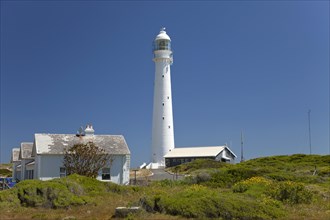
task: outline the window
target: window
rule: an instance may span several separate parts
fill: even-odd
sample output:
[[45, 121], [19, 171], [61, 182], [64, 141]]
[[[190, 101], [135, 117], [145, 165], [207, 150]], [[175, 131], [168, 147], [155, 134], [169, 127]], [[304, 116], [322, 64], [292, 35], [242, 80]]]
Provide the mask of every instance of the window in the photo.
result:
[[102, 168], [102, 180], [110, 180], [110, 168]]
[[168, 126], [169, 130], [171, 127], [172, 126]]
[[164, 120], [164, 117], [161, 118]]
[[169, 99], [169, 96], [167, 96], [167, 99]]
[[164, 102], [163, 101], [162, 106], [164, 106]]
[[164, 78], [164, 75], [162, 75], [162, 78]]
[[65, 177], [66, 175], [66, 168], [64, 167], [60, 167], [60, 177]]

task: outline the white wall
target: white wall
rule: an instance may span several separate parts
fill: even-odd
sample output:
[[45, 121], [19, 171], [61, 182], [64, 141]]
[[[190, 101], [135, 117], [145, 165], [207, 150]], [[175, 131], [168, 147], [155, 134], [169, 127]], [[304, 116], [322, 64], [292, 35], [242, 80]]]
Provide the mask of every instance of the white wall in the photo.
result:
[[222, 160], [220, 159], [224, 157], [226, 158], [230, 158], [230, 162], [229, 160], [230, 163], [234, 163], [235, 158], [233, 156], [226, 148], [222, 151], [221, 152], [221, 153], [217, 155], [216, 160], [218, 161]]
[[165, 166], [165, 161], [164, 156], [172, 149], [174, 149], [174, 131], [173, 116], [172, 103], [171, 80], [170, 66], [171, 64], [171, 56], [172, 52], [167, 50], [159, 50], [154, 52], [155, 56], [154, 60], [155, 64], [155, 73], [154, 90], [153, 109], [152, 132], [152, 163], [156, 163], [160, 166]]
[[[55, 178], [60, 178], [60, 167], [63, 167], [63, 161], [64, 155], [48, 155], [44, 154], [42, 155], [37, 155], [35, 162], [35, 178], [42, 180], [49, 180]], [[112, 157], [114, 159], [110, 170], [111, 176], [110, 181], [119, 184], [129, 184], [129, 161], [126, 160], [129, 159], [129, 155], [116, 155]], [[102, 173], [100, 170], [97, 179], [102, 181]]]
[[15, 182], [17, 178], [19, 181], [21, 177], [21, 171], [18, 171], [18, 170], [17, 166], [21, 164], [21, 162], [19, 161], [17, 161], [13, 163], [13, 168], [12, 177]]
[[[112, 157], [113, 161], [111, 165], [110, 172], [111, 175], [110, 180], [102, 180], [102, 172], [101, 170], [99, 171], [97, 179], [101, 181], [105, 181], [114, 182], [114, 183], [127, 185], [129, 182], [129, 163], [130, 155], [116, 155]], [[110, 164], [106, 165], [109, 166], [109, 165]]]
[[48, 155], [44, 154], [42, 155], [37, 155], [36, 164], [37, 171], [36, 174], [36, 178], [42, 180], [49, 180], [55, 178], [59, 178], [60, 176], [60, 167], [63, 167], [63, 155]]

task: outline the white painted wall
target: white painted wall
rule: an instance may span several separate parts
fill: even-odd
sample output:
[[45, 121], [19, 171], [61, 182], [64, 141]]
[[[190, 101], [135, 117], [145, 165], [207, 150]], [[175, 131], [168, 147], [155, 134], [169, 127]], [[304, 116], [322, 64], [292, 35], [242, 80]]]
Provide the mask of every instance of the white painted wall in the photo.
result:
[[[63, 167], [63, 161], [64, 155], [51, 155], [43, 154], [41, 155], [37, 155], [35, 159], [35, 179], [45, 180], [49, 180], [55, 178], [60, 178], [60, 167]], [[129, 155], [116, 155], [112, 157], [114, 158], [111, 168], [111, 180], [109, 181], [119, 184], [129, 184], [129, 167], [128, 163]], [[102, 173], [103, 172], [99, 171], [98, 180], [102, 180]]]
[[233, 156], [226, 148], [218, 155], [217, 154], [216, 160], [219, 161], [222, 159], [220, 158], [230, 158], [230, 162], [229, 160], [230, 163], [234, 163], [235, 158]]
[[37, 158], [39, 158], [37, 168], [38, 172], [37, 177], [37, 179], [44, 180], [49, 180], [55, 178], [59, 178], [60, 176], [60, 167], [63, 167], [63, 155], [49, 155], [43, 154], [41, 155], [37, 155]]
[[165, 161], [164, 156], [170, 151], [168, 150], [174, 149], [174, 132], [173, 117], [172, 104], [171, 81], [170, 66], [172, 62], [172, 51], [168, 50], [154, 50], [155, 74], [154, 90], [153, 111], [152, 136], [152, 163], [156, 163], [160, 166], [165, 166]]
[[13, 180], [16, 181], [16, 179], [20, 180], [21, 176], [21, 172], [22, 171], [18, 170], [17, 166], [21, 164], [21, 162], [19, 161], [15, 161], [17, 162], [13, 162], [13, 164], [12, 171], [13, 169], [12, 176]]

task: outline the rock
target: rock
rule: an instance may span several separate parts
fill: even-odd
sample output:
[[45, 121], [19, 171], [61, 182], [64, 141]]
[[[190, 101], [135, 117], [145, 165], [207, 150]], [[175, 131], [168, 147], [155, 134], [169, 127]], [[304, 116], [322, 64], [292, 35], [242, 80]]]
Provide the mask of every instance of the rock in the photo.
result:
[[141, 207], [117, 207], [115, 210], [115, 217], [124, 218], [128, 216], [130, 214], [135, 214], [141, 211]]

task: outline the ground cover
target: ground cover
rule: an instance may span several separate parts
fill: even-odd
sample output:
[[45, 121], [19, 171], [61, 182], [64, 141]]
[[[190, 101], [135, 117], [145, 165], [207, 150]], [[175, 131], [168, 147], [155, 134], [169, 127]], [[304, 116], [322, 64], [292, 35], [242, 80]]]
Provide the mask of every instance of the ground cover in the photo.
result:
[[119, 206], [143, 206], [143, 211], [126, 219], [175, 219], [194, 218], [203, 219], [207, 218], [226, 219], [330, 219], [330, 179], [329, 174], [330, 156], [310, 155], [300, 155], [278, 156], [259, 158], [236, 164], [226, 164], [209, 160], [198, 160], [169, 169], [173, 172], [185, 173], [188, 177], [179, 181], [167, 180], [150, 182], [144, 186], [120, 186], [115, 184], [102, 182], [86, 177], [75, 175], [49, 181], [28, 180], [20, 182], [12, 189], [0, 192], [0, 210], [3, 219], [108, 219], [114, 218], [115, 208]]

